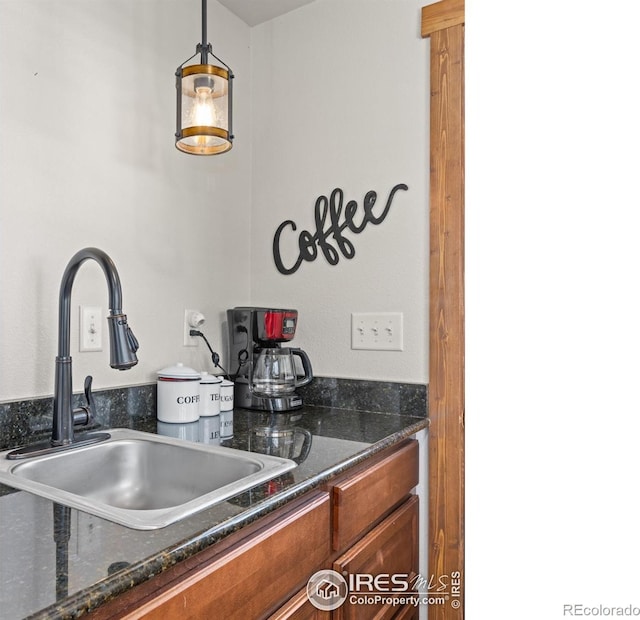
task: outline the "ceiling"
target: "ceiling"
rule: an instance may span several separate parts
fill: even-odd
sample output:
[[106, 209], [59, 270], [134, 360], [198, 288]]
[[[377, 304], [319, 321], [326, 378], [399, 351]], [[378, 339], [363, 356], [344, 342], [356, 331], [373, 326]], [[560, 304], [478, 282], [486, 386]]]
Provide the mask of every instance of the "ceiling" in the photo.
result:
[[250, 26], [254, 26], [278, 16], [282, 15], [314, 1], [315, 0], [219, 0], [220, 3], [226, 7]]

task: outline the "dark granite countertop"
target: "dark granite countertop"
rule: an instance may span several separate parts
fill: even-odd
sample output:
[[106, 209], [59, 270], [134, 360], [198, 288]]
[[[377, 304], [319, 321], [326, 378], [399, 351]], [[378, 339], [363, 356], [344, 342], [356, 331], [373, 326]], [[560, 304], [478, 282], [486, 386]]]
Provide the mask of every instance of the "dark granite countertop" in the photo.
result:
[[[151, 531], [133, 530], [74, 509], [61, 509], [57, 504], [29, 493], [0, 485], [0, 619], [5, 620], [24, 618], [76, 618], [222, 539], [226, 536], [386, 447], [427, 427], [426, 413], [419, 411], [415, 415], [307, 406], [297, 412], [288, 414], [270, 414], [238, 410], [234, 412], [234, 437], [221, 444], [248, 450], [249, 428], [267, 423], [292, 425], [311, 431], [312, 439], [309, 455], [298, 467], [274, 480], [259, 486], [165, 528]], [[151, 432], [164, 432], [153, 420], [132, 418], [128, 427]], [[195, 434], [202, 424], [197, 422], [192, 425], [171, 425], [172, 433]]]

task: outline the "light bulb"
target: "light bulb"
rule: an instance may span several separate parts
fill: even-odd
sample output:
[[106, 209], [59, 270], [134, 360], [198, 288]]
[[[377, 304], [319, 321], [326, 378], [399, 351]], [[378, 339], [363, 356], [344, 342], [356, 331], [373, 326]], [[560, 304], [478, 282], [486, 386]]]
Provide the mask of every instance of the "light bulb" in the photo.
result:
[[213, 78], [205, 77], [203, 78], [197, 78], [194, 85], [196, 94], [194, 103], [193, 114], [193, 125], [198, 126], [216, 126], [217, 122], [217, 117], [214, 103], [213, 90], [214, 83]]

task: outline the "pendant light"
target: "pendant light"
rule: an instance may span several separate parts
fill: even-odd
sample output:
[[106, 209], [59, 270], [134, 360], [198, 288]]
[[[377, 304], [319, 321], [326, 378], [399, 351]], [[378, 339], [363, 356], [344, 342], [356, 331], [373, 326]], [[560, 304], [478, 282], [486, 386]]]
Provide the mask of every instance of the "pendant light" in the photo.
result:
[[[213, 155], [223, 153], [231, 149], [234, 137], [232, 133], [232, 83], [234, 76], [229, 66], [213, 54], [211, 44], [207, 42], [207, 0], [202, 0], [202, 42], [197, 45], [195, 54], [176, 69], [177, 108], [176, 147], [183, 152], [196, 155]], [[200, 64], [186, 65], [200, 54]], [[209, 56], [218, 61], [222, 66], [209, 63]]]

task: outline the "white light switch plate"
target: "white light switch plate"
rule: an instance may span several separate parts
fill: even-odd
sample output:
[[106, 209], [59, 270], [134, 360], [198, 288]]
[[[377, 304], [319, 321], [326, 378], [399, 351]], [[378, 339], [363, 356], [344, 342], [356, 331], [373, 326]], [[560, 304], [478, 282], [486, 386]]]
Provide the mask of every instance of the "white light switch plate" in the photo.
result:
[[351, 348], [365, 350], [386, 350], [403, 351], [403, 314], [396, 312], [384, 312], [380, 313], [351, 313]]
[[81, 352], [102, 351], [102, 333], [103, 329], [102, 320], [102, 307], [80, 306], [80, 328], [79, 349]]

